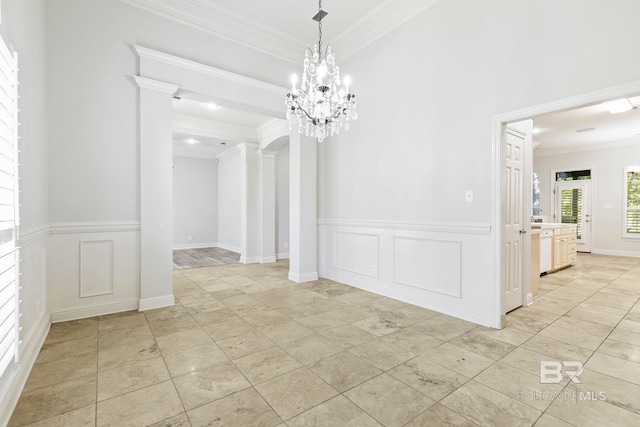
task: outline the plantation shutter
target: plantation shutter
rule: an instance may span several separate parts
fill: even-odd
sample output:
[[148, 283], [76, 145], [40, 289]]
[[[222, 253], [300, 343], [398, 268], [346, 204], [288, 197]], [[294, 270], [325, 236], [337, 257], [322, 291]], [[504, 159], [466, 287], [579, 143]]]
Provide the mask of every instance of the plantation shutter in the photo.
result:
[[561, 197], [560, 201], [561, 205], [561, 223], [577, 224], [577, 238], [580, 239], [582, 235], [582, 202], [583, 192], [581, 188], [570, 189], [571, 188], [561, 190]]
[[640, 234], [640, 171], [627, 171], [627, 195], [626, 218], [626, 232], [629, 233]]
[[18, 135], [18, 82], [17, 53], [11, 53], [4, 40], [0, 37], [0, 376], [4, 373], [12, 361], [19, 362], [19, 310], [18, 259], [19, 255], [16, 244], [18, 222]]

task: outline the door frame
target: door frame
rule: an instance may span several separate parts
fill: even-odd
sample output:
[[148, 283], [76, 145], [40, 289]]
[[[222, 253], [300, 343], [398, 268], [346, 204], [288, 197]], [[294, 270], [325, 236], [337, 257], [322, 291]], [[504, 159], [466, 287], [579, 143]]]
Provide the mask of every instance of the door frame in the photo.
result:
[[504, 326], [505, 315], [502, 311], [502, 269], [501, 265], [503, 244], [502, 227], [502, 212], [501, 208], [503, 200], [501, 183], [503, 178], [502, 161], [503, 157], [502, 138], [505, 126], [510, 123], [534, 118], [539, 115], [569, 110], [590, 105], [601, 103], [608, 100], [625, 97], [635, 96], [640, 93], [640, 80], [630, 82], [554, 101], [496, 115], [492, 118], [492, 210], [491, 221], [494, 232], [493, 237], [494, 257], [494, 273], [492, 303], [492, 326], [499, 328]]
[[595, 233], [593, 223], [594, 225], [593, 204], [595, 188], [594, 184], [596, 173], [594, 167], [573, 167], [567, 168], [552, 169], [550, 179], [550, 189], [552, 196], [550, 206], [555, 221], [557, 206], [557, 198], [554, 192], [557, 183], [555, 180], [555, 174], [558, 172], [566, 172], [582, 170], [590, 170], [591, 173], [589, 201], [588, 202], [590, 214], [590, 248], [591, 248]]

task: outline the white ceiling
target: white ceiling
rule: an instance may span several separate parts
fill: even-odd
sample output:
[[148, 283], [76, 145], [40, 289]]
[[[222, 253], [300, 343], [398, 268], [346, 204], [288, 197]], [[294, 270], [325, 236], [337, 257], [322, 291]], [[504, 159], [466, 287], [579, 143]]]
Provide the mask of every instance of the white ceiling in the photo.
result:
[[[305, 48], [312, 47], [318, 38], [318, 23], [311, 19], [319, 10], [318, 0], [273, 0], [269, 1], [243, 0], [120, 0], [144, 10], [269, 54], [301, 66]], [[347, 58], [439, 1], [431, 0], [323, 0], [321, 8], [329, 14], [322, 20], [323, 44], [332, 44], [340, 61]], [[196, 94], [187, 100], [182, 93], [182, 100], [174, 102], [174, 152], [183, 155], [191, 155], [211, 158], [241, 141], [256, 142], [258, 129], [275, 119], [225, 108], [210, 110], [204, 107], [206, 100], [198, 99]], [[198, 144], [187, 144], [186, 139], [196, 139]]]
[[534, 118], [534, 128], [541, 131], [532, 137], [537, 155], [550, 154], [600, 147], [609, 144], [627, 142], [633, 140], [640, 141], [640, 108], [640, 97], [634, 97], [629, 100], [637, 107], [626, 112], [611, 114], [603, 104], [599, 104], [562, 112], [543, 115]]
[[[317, 41], [317, 23], [311, 19], [318, 9], [317, 0], [273, 0], [268, 2], [252, 0], [121, 0], [124, 2], [177, 21], [295, 63], [300, 63], [304, 49]], [[340, 60], [348, 57], [440, 0], [323, 0], [322, 8], [330, 14], [323, 21], [323, 40], [334, 45]], [[541, 132], [533, 136], [536, 156], [576, 150], [640, 138], [640, 109], [612, 115], [600, 104], [569, 111], [538, 116], [534, 120], [534, 128], [540, 128]], [[236, 144], [239, 138], [225, 138], [225, 125], [231, 125], [231, 133], [249, 135], [273, 119], [226, 108], [206, 109], [202, 100], [184, 99], [174, 103], [174, 115], [179, 119], [195, 119], [195, 121], [180, 120], [174, 144], [176, 150], [212, 156]], [[199, 128], [218, 128], [222, 131], [188, 133], [186, 122], [197, 124]], [[194, 145], [185, 144], [184, 139], [197, 138], [201, 143]], [[640, 97], [636, 97], [634, 105], [640, 105]], [[595, 128], [586, 132], [575, 131], [588, 128]]]
[[[303, 60], [305, 47], [312, 47], [317, 40], [318, 26], [311, 18], [318, 12], [318, 2], [314, 0], [274, 0], [268, 1], [246, 0], [120, 0], [126, 3], [218, 36], [297, 64]], [[439, 1], [433, 0], [323, 0], [321, 8], [330, 14], [323, 21], [323, 42], [333, 44], [339, 60], [347, 58]]]
[[187, 116], [215, 122], [221, 122], [248, 128], [256, 129], [270, 122], [272, 118], [265, 116], [246, 112], [216, 105], [212, 110], [209, 106], [216, 104], [191, 99], [181, 96], [180, 100], [174, 98], [173, 105], [173, 113], [179, 115]]
[[272, 122], [273, 118], [220, 106], [209, 108], [212, 103], [183, 97], [173, 100], [173, 142], [174, 154], [188, 156], [212, 158], [241, 142], [257, 142], [258, 129]]

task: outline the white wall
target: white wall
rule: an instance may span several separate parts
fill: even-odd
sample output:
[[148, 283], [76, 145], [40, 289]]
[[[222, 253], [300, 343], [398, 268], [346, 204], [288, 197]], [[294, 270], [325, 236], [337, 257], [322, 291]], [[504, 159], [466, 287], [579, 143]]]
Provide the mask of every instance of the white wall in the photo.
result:
[[[106, 294], [81, 300], [59, 298], [51, 308], [56, 319], [63, 320], [92, 313], [99, 314], [129, 305], [140, 293], [140, 175], [139, 118], [140, 90], [132, 77], [140, 72], [139, 58], [132, 46], [136, 44], [169, 53], [243, 75], [286, 86], [288, 77], [294, 70], [294, 66], [251, 49], [147, 12], [118, 0], [58, 0], [46, 2], [46, 30], [47, 64], [46, 82], [49, 95], [47, 132], [50, 144], [47, 179], [41, 180], [49, 183], [49, 216], [58, 237], [50, 239], [50, 252], [67, 254], [55, 263], [49, 263], [50, 291], [51, 295], [79, 295], [81, 284], [75, 270], [81, 258], [79, 247], [96, 233], [104, 239], [115, 242], [113, 258], [126, 261], [113, 264], [112, 277], [117, 277], [129, 288], [115, 287], [117, 295]], [[109, 260], [103, 253], [99, 264], [104, 266]]]
[[276, 157], [276, 232], [275, 236], [276, 240], [276, 257], [279, 259], [289, 257], [289, 164], [289, 146], [285, 145], [278, 150]]
[[218, 236], [218, 174], [216, 161], [211, 159], [177, 156], [173, 156], [173, 213], [174, 249], [217, 246]]
[[[592, 169], [592, 236], [591, 247], [593, 253], [617, 255], [640, 256], [640, 239], [623, 238], [624, 167], [640, 164], [640, 139], [636, 139], [629, 145], [619, 146], [611, 148], [586, 151], [576, 151], [571, 153], [548, 156], [534, 156], [534, 171], [540, 174], [541, 206], [545, 213], [553, 214], [552, 205], [553, 176], [551, 171]], [[612, 205], [612, 208], [605, 208], [604, 205]]]
[[46, 295], [46, 275], [47, 237], [49, 216], [47, 191], [48, 149], [46, 102], [48, 94], [46, 83], [47, 70], [45, 20], [45, 0], [1, 0], [2, 20], [0, 30], [6, 42], [19, 54], [20, 82], [19, 92], [20, 150], [19, 160], [21, 217], [20, 243], [21, 249], [21, 305], [21, 362], [19, 366], [10, 366], [0, 379], [0, 426], [7, 423], [48, 329], [49, 323]]
[[138, 202], [137, 100], [139, 91], [131, 78], [138, 70], [138, 59], [131, 46], [135, 44], [157, 49], [244, 75], [285, 84], [294, 66], [266, 55], [144, 11], [117, 0], [58, 0], [48, 3], [49, 84], [51, 91], [50, 135], [51, 139], [50, 193], [52, 222], [134, 220], [139, 218]]
[[[342, 75], [352, 75], [352, 88], [358, 98], [359, 119], [352, 124], [350, 131], [318, 145], [319, 176], [318, 209], [321, 225], [320, 236], [335, 236], [321, 240], [319, 251], [322, 276], [338, 277], [385, 292], [402, 291], [411, 296], [415, 292], [394, 277], [393, 265], [379, 265], [379, 278], [369, 277], [357, 266], [367, 265], [366, 272], [372, 275], [371, 260], [349, 259], [334, 246], [336, 231], [357, 232], [369, 222], [376, 223], [371, 234], [382, 236], [383, 231], [391, 229], [398, 235], [422, 227], [437, 231], [451, 223], [464, 226], [479, 224], [475, 231], [489, 229], [495, 213], [492, 197], [492, 119], [495, 115], [636, 80], [640, 74], [640, 59], [627, 41], [640, 38], [640, 29], [633, 21], [640, 12], [640, 1], [619, 0], [614, 8], [604, 2], [562, 1], [444, 0], [340, 64]], [[490, 294], [496, 286], [493, 272], [482, 269], [477, 272], [472, 259], [463, 257], [460, 266], [462, 281], [461, 297], [440, 301], [440, 293], [425, 290], [435, 283], [427, 270], [419, 292], [423, 293], [422, 303], [451, 313], [465, 309], [463, 317], [485, 323], [494, 305], [483, 296], [473, 302], [473, 296]], [[476, 247], [478, 255], [494, 251], [494, 237], [488, 234]], [[380, 254], [398, 255], [397, 247], [380, 236]], [[461, 241], [463, 254], [476, 236], [468, 232], [454, 238]], [[474, 203], [464, 203], [464, 190], [474, 190]], [[358, 254], [366, 243], [362, 241], [351, 249]], [[422, 258], [417, 258], [411, 268], [418, 268]], [[494, 256], [485, 261], [492, 264], [499, 262]], [[345, 268], [358, 272], [345, 274]]]
[[236, 146], [218, 156], [218, 241], [218, 246], [225, 249], [240, 253], [241, 251], [241, 152]]

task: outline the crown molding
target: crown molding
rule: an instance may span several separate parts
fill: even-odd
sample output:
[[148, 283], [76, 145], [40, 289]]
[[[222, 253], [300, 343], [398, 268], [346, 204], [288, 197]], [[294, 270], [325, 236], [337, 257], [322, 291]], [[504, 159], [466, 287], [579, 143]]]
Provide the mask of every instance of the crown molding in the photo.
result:
[[214, 2], [199, 0], [120, 0], [125, 3], [219, 37], [292, 63], [300, 63], [300, 52], [306, 48], [303, 42], [259, 23], [242, 17], [214, 5]]
[[[122, 2], [222, 38], [295, 64], [299, 64], [302, 52], [308, 47], [306, 43], [259, 23], [234, 14], [222, 8], [215, 6], [214, 2], [202, 0], [119, 0]], [[441, 0], [387, 0], [356, 22], [335, 38], [331, 44], [338, 50], [341, 59], [346, 59], [435, 4]]]
[[190, 134], [225, 140], [229, 140], [243, 142], [258, 142], [258, 136], [255, 130], [251, 128], [213, 121], [186, 116], [185, 115], [173, 114], [173, 132]]
[[132, 45], [140, 58], [144, 58], [171, 65], [184, 69], [208, 75], [231, 82], [281, 95], [285, 95], [290, 91], [286, 88], [241, 75], [186, 59], [151, 49], [138, 45]]
[[372, 11], [356, 22], [348, 29], [337, 36], [331, 44], [336, 52], [340, 55], [340, 59], [346, 59], [416, 16], [440, 1], [441, 0], [390, 0], [383, 3]]
[[535, 158], [552, 156], [570, 154], [581, 152], [604, 150], [628, 146], [640, 145], [640, 138], [634, 138], [625, 140], [612, 142], [582, 145], [580, 146], [568, 146], [545, 150], [546, 149], [534, 150], [533, 157]]

